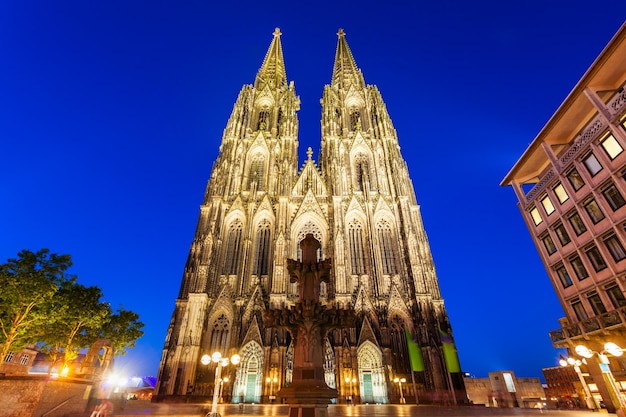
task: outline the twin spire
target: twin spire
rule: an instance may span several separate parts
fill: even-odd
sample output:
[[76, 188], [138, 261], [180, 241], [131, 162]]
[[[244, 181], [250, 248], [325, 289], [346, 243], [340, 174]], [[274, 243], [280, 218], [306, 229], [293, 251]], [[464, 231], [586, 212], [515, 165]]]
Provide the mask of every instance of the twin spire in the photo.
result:
[[[345, 32], [340, 28], [337, 34], [338, 38], [332, 77], [331, 86], [339, 88], [346, 88], [352, 85], [359, 87], [364, 87], [365, 85], [363, 77], [355, 62], [349, 47], [345, 38]], [[286, 73], [280, 38], [282, 34], [278, 27], [273, 33], [274, 36], [257, 75], [256, 85], [263, 84], [268, 84], [273, 87], [282, 87], [287, 85]]]

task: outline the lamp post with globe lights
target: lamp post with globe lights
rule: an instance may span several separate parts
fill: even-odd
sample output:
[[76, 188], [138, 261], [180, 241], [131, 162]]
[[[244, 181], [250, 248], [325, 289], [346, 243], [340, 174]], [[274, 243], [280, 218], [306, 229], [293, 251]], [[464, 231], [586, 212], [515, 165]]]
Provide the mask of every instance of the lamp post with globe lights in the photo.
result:
[[230, 363], [237, 366], [241, 359], [239, 355], [235, 354], [230, 357], [223, 357], [220, 352], [216, 351], [210, 356], [207, 354], [203, 355], [201, 359], [201, 364], [208, 365], [212, 362], [217, 364], [215, 375], [213, 397], [211, 411], [209, 415], [212, 417], [217, 417], [217, 404], [220, 396], [222, 384], [221, 372], [223, 367], [228, 365]]
[[583, 374], [580, 367], [582, 364], [581, 360], [568, 357], [567, 359], [561, 356], [559, 362], [560, 365], [564, 367], [572, 365], [580, 381], [584, 391], [585, 395], [585, 400], [587, 408], [593, 410], [597, 410], [597, 407]]
[[584, 358], [589, 359], [596, 355], [597, 355], [599, 362], [599, 367], [612, 404], [616, 409], [615, 411], [619, 416], [624, 417], [625, 406], [619, 387], [618, 387], [609, 365], [609, 361], [607, 354], [618, 357], [623, 355], [623, 349], [613, 342], [608, 342], [604, 344], [604, 349], [600, 352], [594, 351], [583, 345], [579, 345], [575, 347], [575, 352], [580, 356]]
[[403, 394], [402, 384], [406, 382], [406, 379], [404, 378], [400, 378], [396, 377], [393, 381], [398, 384], [399, 384], [400, 396], [400, 403], [405, 405], [406, 401]]

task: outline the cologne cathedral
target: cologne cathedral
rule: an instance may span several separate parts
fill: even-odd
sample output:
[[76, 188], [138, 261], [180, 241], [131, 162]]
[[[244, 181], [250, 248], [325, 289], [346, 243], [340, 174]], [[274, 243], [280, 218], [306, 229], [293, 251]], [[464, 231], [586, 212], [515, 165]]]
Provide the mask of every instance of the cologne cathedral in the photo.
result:
[[[301, 258], [300, 243], [309, 233], [321, 244], [316, 257], [332, 261], [331, 278], [320, 286], [320, 302], [330, 308], [350, 308], [356, 316], [354, 327], [330, 330], [324, 339], [324, 374], [327, 385], [338, 392], [336, 402], [372, 403], [424, 403], [443, 400], [461, 404], [467, 401], [456, 350], [415, 193], [393, 124], [377, 86], [366, 84], [348, 46], [343, 30], [339, 30], [332, 79], [323, 89], [320, 150], [317, 162], [310, 147], [301, 167], [298, 160], [298, 111], [301, 104], [292, 81], [288, 83], [278, 28], [253, 84], [243, 86], [234, 104], [204, 196], [195, 233], [163, 349], [154, 401], [207, 400], [218, 388], [222, 402], [247, 403], [269, 403], [281, 400], [276, 394], [291, 383], [293, 368], [293, 342], [289, 331], [264, 326], [264, 311], [271, 309], [290, 309], [297, 300], [297, 283], [290, 283], [286, 260]], [[219, 351], [223, 356], [240, 355], [240, 364], [224, 366], [219, 377], [215, 364], [201, 364], [201, 356]]]

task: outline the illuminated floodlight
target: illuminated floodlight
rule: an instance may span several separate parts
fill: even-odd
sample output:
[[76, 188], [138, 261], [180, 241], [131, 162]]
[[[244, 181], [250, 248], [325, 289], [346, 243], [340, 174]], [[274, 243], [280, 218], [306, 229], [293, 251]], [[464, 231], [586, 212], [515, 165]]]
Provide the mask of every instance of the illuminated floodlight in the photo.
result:
[[604, 350], [614, 356], [620, 356], [624, 353], [623, 352], [622, 348], [616, 344], [611, 342], [609, 342], [604, 345]]
[[231, 356], [230, 361], [233, 365], [238, 365], [236, 364], [240, 363], [241, 359], [240, 355], [236, 354], [235, 354]]
[[220, 362], [220, 361], [222, 358], [222, 354], [218, 351], [217, 351], [213, 353], [211, 357], [212, 361], [216, 363]]
[[208, 365], [211, 361], [211, 357], [207, 354], [206, 354], [201, 357], [201, 363], [204, 365]]
[[579, 345], [575, 347], [575, 349], [576, 353], [581, 356], [586, 358], [590, 358], [593, 356], [594, 352], [585, 346], [583, 345]]

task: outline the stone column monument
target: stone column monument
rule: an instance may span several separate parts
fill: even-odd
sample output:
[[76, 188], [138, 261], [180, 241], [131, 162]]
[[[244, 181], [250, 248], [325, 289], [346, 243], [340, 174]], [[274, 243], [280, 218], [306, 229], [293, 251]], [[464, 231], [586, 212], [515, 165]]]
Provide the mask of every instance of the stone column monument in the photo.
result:
[[298, 282], [298, 301], [292, 309], [271, 309], [266, 311], [264, 317], [264, 326], [287, 329], [293, 338], [293, 374], [292, 383], [278, 392], [277, 396], [284, 398], [289, 405], [289, 417], [326, 417], [328, 404], [331, 398], [337, 397], [337, 390], [327, 386], [324, 376], [324, 339], [330, 329], [354, 326], [355, 317], [352, 309], [328, 308], [322, 305], [319, 300], [321, 282], [329, 282], [331, 263], [329, 259], [316, 261], [316, 252], [322, 245], [309, 233], [301, 243], [302, 262], [289, 259], [287, 267], [290, 275], [290, 283]]

